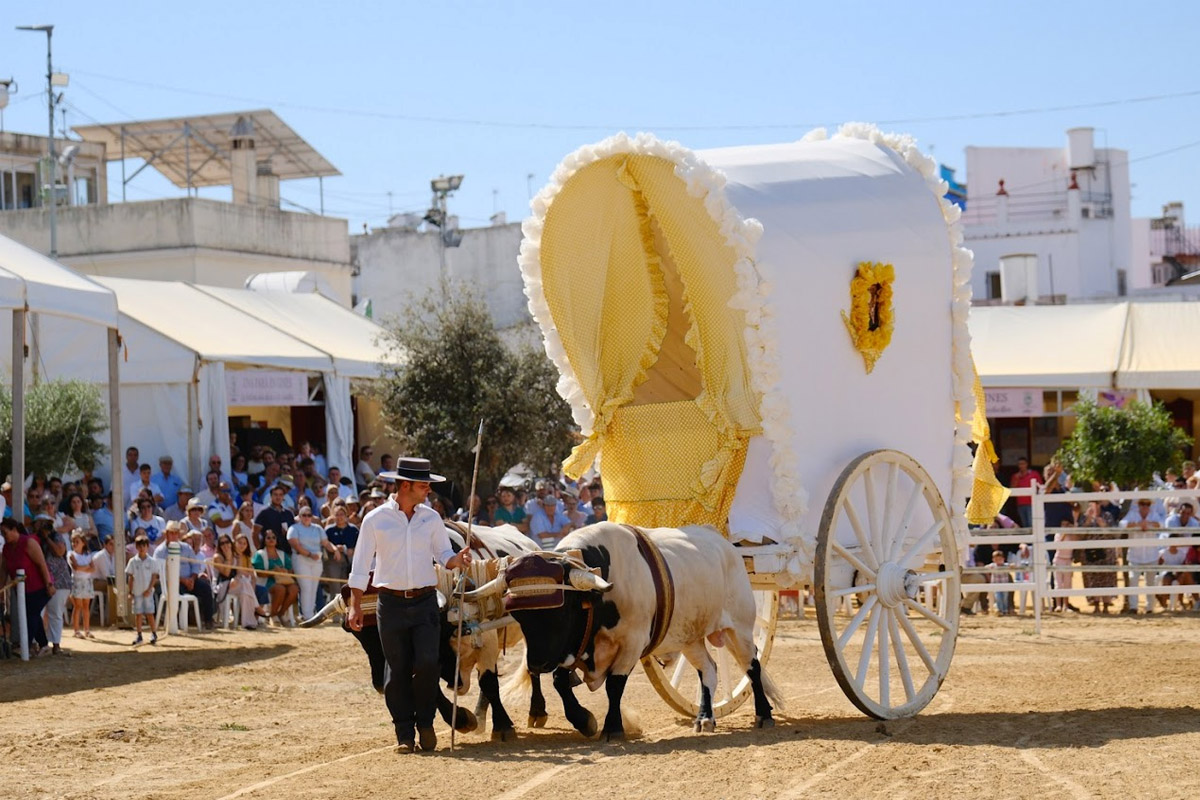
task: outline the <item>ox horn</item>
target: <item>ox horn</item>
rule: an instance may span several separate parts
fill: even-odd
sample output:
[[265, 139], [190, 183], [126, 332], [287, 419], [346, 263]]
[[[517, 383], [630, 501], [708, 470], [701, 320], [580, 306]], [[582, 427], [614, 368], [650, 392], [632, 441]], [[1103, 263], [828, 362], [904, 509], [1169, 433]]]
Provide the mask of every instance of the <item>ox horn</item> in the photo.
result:
[[298, 626], [305, 628], [309, 628], [314, 627], [327, 619], [334, 614], [345, 613], [347, 608], [344, 600], [340, 594], [339, 594], [315, 614], [312, 618], [301, 621]]
[[507, 588], [507, 582], [506, 577], [502, 571], [496, 578], [472, 591], [464, 592], [463, 597], [464, 601], [473, 602], [485, 597], [503, 595]]
[[597, 591], [603, 593], [610, 591], [613, 587], [611, 583], [596, 575], [588, 571], [573, 568], [569, 570], [568, 579], [571, 586], [582, 591]]

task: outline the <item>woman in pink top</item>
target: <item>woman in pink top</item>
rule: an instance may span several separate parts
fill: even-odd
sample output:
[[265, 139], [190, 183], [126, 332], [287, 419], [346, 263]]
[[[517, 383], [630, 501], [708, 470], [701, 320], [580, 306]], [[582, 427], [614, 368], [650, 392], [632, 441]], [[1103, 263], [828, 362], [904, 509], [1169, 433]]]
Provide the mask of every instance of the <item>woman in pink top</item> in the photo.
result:
[[[11, 519], [4, 519], [0, 524], [4, 539], [3, 558], [9, 580], [15, 579], [18, 570], [25, 571], [26, 619], [29, 638], [35, 647], [34, 655], [43, 655], [51, 652], [42, 618], [42, 611], [56, 590], [38, 540], [27, 534], [21, 522]], [[68, 591], [68, 587], [62, 587], [62, 591]]]

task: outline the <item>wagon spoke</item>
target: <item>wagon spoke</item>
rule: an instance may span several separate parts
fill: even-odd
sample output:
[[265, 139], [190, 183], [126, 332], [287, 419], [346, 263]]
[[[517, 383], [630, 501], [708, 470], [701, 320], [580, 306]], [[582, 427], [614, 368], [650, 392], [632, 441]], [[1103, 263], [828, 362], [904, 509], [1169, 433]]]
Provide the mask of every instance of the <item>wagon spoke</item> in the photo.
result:
[[856, 633], [861, 624], [877, 603], [877, 595], [871, 594], [863, 605], [861, 609], [857, 612], [839, 638], [838, 643], [839, 649], [843, 649], [852, 636]]
[[861, 549], [868, 564], [871, 565], [872, 570], [877, 569], [880, 562], [873, 549], [870, 541], [862, 526], [857, 514], [852, 504], [846, 503], [843, 507]]
[[872, 592], [876, 590], [876, 585], [873, 583], [861, 585], [827, 592], [827, 596], [838, 598], [861, 593]]
[[922, 552], [927, 544], [932, 540], [935, 535], [939, 533], [943, 525], [943, 520], [937, 519], [930, 526], [910, 547], [906, 549], [896, 562], [902, 564], [908, 563], [913, 556]]
[[890, 610], [888, 623], [891, 636], [893, 650], [897, 661], [897, 667], [902, 679], [905, 691], [906, 701], [911, 701], [915, 693], [910, 670], [900, 634], [896, 611]]
[[883, 556], [887, 554], [891, 548], [889, 537], [893, 532], [889, 523], [892, 518], [895, 500], [899, 470], [898, 464], [889, 461], [886, 482], [884, 509], [880, 527], [879, 553]]
[[878, 513], [874, 482], [871, 467], [863, 472], [863, 488], [866, 500], [869, 535], [869, 539], [873, 551], [881, 540], [881, 532], [882, 522]]
[[879, 703], [887, 708], [890, 704], [890, 661], [888, 649], [888, 636], [892, 610], [880, 607], [885, 616], [884, 623], [878, 626], [879, 681], [880, 695]]
[[915, 572], [914, 575], [921, 583], [931, 583], [937, 581], [944, 581], [954, 576], [954, 573], [943, 570], [928, 572]]
[[936, 672], [935, 663], [921, 639], [919, 634], [905, 614], [897, 613], [896, 618], [930, 673], [932, 674]]
[[864, 685], [871, 656], [873, 643], [876, 638], [879, 625], [880, 612], [883, 606], [875, 606], [872, 611], [859, 659], [858, 668], [855, 677], [855, 683], [861, 692]]
[[861, 573], [867, 578], [873, 580], [876, 574], [874, 569], [869, 567], [838, 542], [831, 543], [834, 550], [840, 555], [848, 561]]
[[923, 492], [923, 486], [918, 482], [914, 482], [904, 513], [888, 553], [888, 560], [895, 561], [904, 540], [904, 535], [910, 525], [916, 508], [916, 504]]
[[922, 604], [908, 598], [904, 598], [904, 604], [936, 624], [944, 630], [949, 631], [951, 627], [950, 623], [940, 616], [939, 616]]

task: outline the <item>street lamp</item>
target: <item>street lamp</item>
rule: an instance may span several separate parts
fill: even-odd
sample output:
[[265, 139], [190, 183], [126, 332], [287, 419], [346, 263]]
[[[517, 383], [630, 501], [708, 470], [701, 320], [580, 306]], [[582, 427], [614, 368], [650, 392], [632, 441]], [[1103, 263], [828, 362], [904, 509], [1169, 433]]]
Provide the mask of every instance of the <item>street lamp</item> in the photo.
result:
[[56, 213], [57, 199], [56, 160], [54, 132], [54, 110], [56, 105], [54, 91], [56, 85], [66, 85], [66, 75], [55, 75], [52, 64], [52, 52], [51, 43], [54, 25], [39, 25], [37, 26], [17, 26], [16, 30], [38, 32], [44, 32], [47, 37], [48, 122], [49, 148], [48, 168], [49, 172], [49, 185], [50, 259], [57, 259], [57, 226]]
[[447, 197], [460, 188], [464, 175], [446, 176], [442, 175], [430, 180], [431, 189], [433, 193], [432, 204], [424, 217], [425, 221], [439, 228], [441, 243], [439, 254], [441, 285], [443, 301], [447, 300], [446, 247], [458, 247], [462, 239], [461, 234], [449, 227], [449, 218], [447, 210]]

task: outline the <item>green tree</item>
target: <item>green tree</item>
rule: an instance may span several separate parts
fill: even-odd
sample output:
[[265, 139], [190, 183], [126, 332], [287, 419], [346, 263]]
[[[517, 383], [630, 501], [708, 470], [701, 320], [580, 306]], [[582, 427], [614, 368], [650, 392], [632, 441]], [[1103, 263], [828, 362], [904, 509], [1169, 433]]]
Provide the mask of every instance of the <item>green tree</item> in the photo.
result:
[[1184, 453], [1192, 446], [1193, 439], [1174, 425], [1170, 416], [1161, 403], [1147, 404], [1133, 400], [1125, 408], [1103, 407], [1088, 398], [1074, 405], [1077, 421], [1073, 434], [1063, 443], [1058, 455], [1066, 470], [1074, 479], [1077, 485], [1093, 481], [1115, 483], [1124, 488], [1145, 487], [1150, 484], [1154, 473], [1169, 468], [1178, 468]]
[[[77, 469], [90, 469], [109, 451], [100, 438], [108, 429], [108, 415], [100, 388], [93, 384], [76, 380], [38, 382], [27, 389], [25, 395], [25, 474], [58, 475]], [[12, 424], [13, 410], [11, 389], [6, 386], [0, 393], [0, 468], [6, 475], [12, 472]]]
[[523, 462], [544, 472], [555, 470], [577, 440], [568, 405], [555, 392], [557, 373], [545, 354], [528, 349], [517, 352], [509, 349], [496, 333], [490, 314], [481, 299], [456, 288], [444, 304], [425, 299], [410, 303], [399, 319], [385, 322], [384, 344], [399, 354], [402, 367], [386, 367], [376, 389], [387, 428], [411, 454], [427, 457], [465, 493], [469, 491], [479, 420], [485, 420], [484, 444], [480, 462], [479, 487], [493, 487], [512, 464]]

